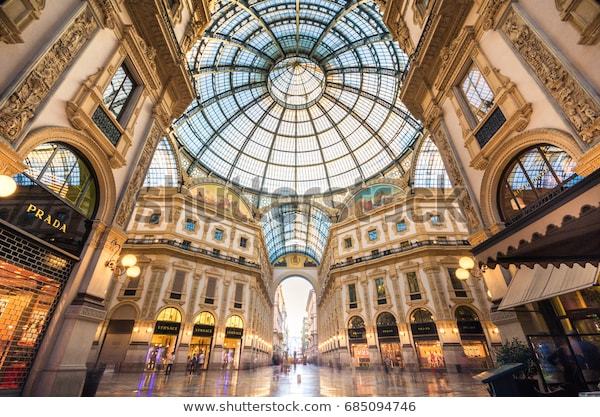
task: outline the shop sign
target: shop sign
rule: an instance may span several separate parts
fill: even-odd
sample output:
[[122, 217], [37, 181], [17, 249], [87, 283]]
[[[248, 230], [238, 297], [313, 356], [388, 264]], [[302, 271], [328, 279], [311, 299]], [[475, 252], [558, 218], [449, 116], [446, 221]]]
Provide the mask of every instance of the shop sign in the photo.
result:
[[413, 336], [435, 336], [437, 339], [437, 328], [434, 322], [427, 323], [411, 323], [411, 329]]
[[226, 327], [225, 332], [225, 338], [237, 339], [241, 339], [243, 335], [243, 328]]
[[0, 199], [0, 219], [54, 246], [66, 251], [75, 256], [80, 255], [92, 225], [92, 221], [39, 185], [32, 182], [31, 185], [19, 185], [15, 194], [8, 199]]
[[165, 321], [157, 321], [154, 330], [154, 334], [161, 335], [177, 335], [179, 332], [181, 324], [180, 323]]
[[480, 322], [478, 321], [459, 321], [457, 322], [459, 331], [461, 334], [474, 334], [483, 335], [484, 333], [483, 329]]
[[383, 338], [396, 337], [396, 339], [399, 335], [398, 331], [398, 327], [395, 325], [391, 326], [377, 326], [377, 333], [379, 338]]
[[365, 339], [365, 332], [366, 334], [365, 328], [350, 328], [352, 329], [348, 329], [348, 335], [349, 339], [354, 339], [352, 340], [359, 339]]
[[208, 337], [212, 337], [214, 333], [214, 326], [210, 325], [199, 324], [195, 324], [193, 328], [193, 336]]

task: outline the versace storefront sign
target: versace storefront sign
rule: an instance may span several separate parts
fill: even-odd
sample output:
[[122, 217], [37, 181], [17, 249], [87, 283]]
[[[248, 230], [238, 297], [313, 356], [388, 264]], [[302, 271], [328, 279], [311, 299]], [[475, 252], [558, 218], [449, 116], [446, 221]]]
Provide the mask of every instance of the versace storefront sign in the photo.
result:
[[366, 337], [366, 333], [365, 328], [350, 328], [352, 329], [348, 329], [348, 338], [354, 340], [361, 339], [365, 339]]
[[434, 322], [427, 323], [411, 323], [411, 329], [413, 336], [430, 336], [434, 338], [438, 338], [437, 332], [437, 328]]
[[161, 335], [177, 335], [179, 332], [181, 324], [180, 323], [164, 321], [157, 321], [154, 330], [154, 334]]
[[398, 327], [395, 325], [391, 326], [377, 326], [377, 333], [379, 338], [398, 338], [399, 333], [398, 332]]
[[214, 326], [210, 325], [199, 324], [195, 324], [193, 328], [193, 336], [198, 337], [212, 337], [214, 333]]
[[236, 339], [241, 339], [243, 335], [243, 328], [226, 327], [225, 332], [225, 338]]

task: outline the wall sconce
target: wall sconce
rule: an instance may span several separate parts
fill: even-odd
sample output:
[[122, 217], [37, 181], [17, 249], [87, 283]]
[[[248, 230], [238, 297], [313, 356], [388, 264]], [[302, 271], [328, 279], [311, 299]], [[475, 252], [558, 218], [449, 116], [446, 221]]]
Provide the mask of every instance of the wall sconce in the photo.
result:
[[492, 330], [492, 333], [496, 335], [500, 334], [499, 333], [499, 329], [496, 327], [495, 326]]
[[187, 336], [189, 336], [193, 333], [192, 332], [188, 330], [186, 333]]
[[458, 334], [459, 331], [458, 328], [453, 328], [452, 331], [454, 334]]
[[400, 336], [404, 337], [406, 334], [406, 332], [402, 331], [400, 331]]
[[455, 274], [456, 278], [460, 280], [467, 280], [471, 275], [472, 277], [471, 271], [475, 266], [475, 262], [472, 257], [464, 256], [459, 259], [459, 264], [460, 268], [456, 269]]
[[441, 328], [440, 331], [441, 334], [445, 334], [446, 332], [444, 328]]
[[17, 185], [15, 181], [12, 177], [5, 175], [0, 175], [0, 197], [4, 198], [9, 196], [13, 194], [16, 190], [17, 189]]
[[118, 254], [123, 247], [114, 240], [110, 243], [115, 249], [110, 259], [105, 264], [114, 274], [117, 279], [125, 275], [130, 278], [137, 278], [141, 274], [141, 270], [139, 266], [137, 266], [137, 258], [135, 255], [131, 254], [124, 255], [118, 263]]
[[146, 333], [151, 333], [153, 329], [151, 328], [153, 327], [149, 327], [146, 329]]
[[138, 333], [139, 331], [139, 326], [138, 328], [137, 326], [133, 328], [133, 332]]

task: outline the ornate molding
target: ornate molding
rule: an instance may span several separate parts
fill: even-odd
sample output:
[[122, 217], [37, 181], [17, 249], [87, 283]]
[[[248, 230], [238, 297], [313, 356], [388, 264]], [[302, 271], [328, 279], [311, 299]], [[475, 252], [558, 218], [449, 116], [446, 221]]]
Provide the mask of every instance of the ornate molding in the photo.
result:
[[569, 22], [580, 34], [579, 44], [588, 45], [596, 44], [600, 39], [600, 4], [595, 0], [555, 0], [555, 6], [558, 10], [560, 14], [561, 20]]
[[499, 20], [497, 17], [500, 13], [498, 12], [506, 6], [510, 4], [510, 0], [489, 0], [483, 4], [479, 11], [480, 16], [481, 28], [485, 31], [495, 28], [497, 25]]
[[596, 142], [600, 136], [600, 106], [594, 99], [569, 72], [562, 63], [549, 49], [515, 10], [511, 9], [501, 28], [507, 39], [520, 54], [523, 60], [528, 64], [549, 93], [556, 101], [561, 108], [574, 129], [585, 143], [591, 144]]
[[120, 228], [125, 228], [127, 221], [129, 220], [134, 209], [138, 193], [142, 186], [146, 173], [151, 161], [157, 145], [160, 139], [164, 134], [158, 123], [154, 120], [147, 139], [137, 163], [122, 200], [115, 218], [115, 222]]
[[61, 36], [41, 58], [32, 70], [15, 88], [14, 92], [0, 105], [0, 135], [12, 143], [17, 140], [30, 120], [35, 116], [36, 111], [52, 90], [55, 84], [96, 30], [97, 24], [89, 9], [85, 8]]
[[42, 11], [45, 7], [45, 0], [5, 0], [0, 6], [0, 42], [11, 43], [24, 43], [21, 34], [27, 27], [31, 23], [35, 20], [39, 19]]

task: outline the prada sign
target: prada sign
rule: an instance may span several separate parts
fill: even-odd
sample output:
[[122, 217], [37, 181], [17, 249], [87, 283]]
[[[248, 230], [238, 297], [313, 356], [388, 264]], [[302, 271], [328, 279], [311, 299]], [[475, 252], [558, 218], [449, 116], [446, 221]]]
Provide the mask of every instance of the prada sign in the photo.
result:
[[0, 199], [0, 219], [38, 238], [75, 256], [79, 256], [82, 250], [91, 229], [92, 221], [53, 194], [32, 181], [30, 185], [19, 185], [16, 192], [10, 198]]
[[434, 322], [427, 323], [411, 323], [411, 329], [413, 336], [417, 337], [430, 336], [436, 338], [438, 337], [437, 332], [437, 328]]
[[351, 328], [349, 329], [348, 330], [348, 338], [352, 340], [361, 339], [365, 339], [366, 337], [366, 333], [365, 328]]
[[237, 339], [241, 339], [243, 335], [243, 328], [226, 327], [225, 332], [225, 338]]
[[379, 338], [398, 338], [399, 335], [397, 326], [393, 325], [394, 326], [378, 326], [377, 329], [377, 333]]
[[214, 326], [210, 325], [199, 324], [195, 324], [193, 328], [193, 336], [206, 337], [212, 337], [214, 333]]
[[483, 329], [480, 322], [478, 321], [458, 321], [457, 323], [460, 334], [472, 334], [483, 335], [484, 333]]
[[164, 321], [157, 321], [155, 325], [154, 334], [161, 335], [178, 335], [180, 328], [181, 324], [180, 323]]

